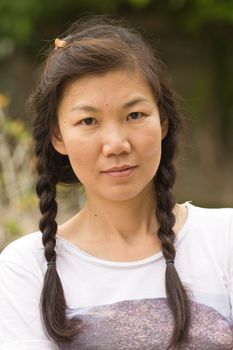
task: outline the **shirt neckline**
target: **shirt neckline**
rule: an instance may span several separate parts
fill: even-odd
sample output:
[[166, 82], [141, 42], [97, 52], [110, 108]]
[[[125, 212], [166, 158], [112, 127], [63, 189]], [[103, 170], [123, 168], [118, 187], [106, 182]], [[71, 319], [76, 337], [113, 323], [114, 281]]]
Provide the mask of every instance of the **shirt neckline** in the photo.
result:
[[[65, 250], [74, 255], [89, 263], [100, 266], [110, 268], [120, 268], [124, 269], [133, 268], [138, 268], [155, 262], [163, 258], [162, 250], [146, 258], [134, 261], [126, 262], [121, 262], [102, 259], [94, 256], [82, 250], [76, 245], [70, 242], [57, 234], [57, 239], [58, 243], [61, 247], [61, 254]], [[175, 249], [179, 245], [188, 230], [188, 229], [192, 222], [192, 218], [193, 206], [190, 201], [186, 201], [185, 206], [187, 207], [188, 211], [187, 217], [185, 222], [179, 231], [176, 236], [175, 245]]]

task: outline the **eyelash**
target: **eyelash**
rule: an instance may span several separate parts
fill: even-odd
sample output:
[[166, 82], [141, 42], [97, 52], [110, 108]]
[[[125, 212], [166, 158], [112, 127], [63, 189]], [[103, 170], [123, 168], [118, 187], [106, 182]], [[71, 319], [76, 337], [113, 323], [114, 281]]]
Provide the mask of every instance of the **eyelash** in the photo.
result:
[[[84, 119], [80, 121], [80, 125], [81, 124], [85, 126], [91, 126], [96, 124], [97, 123], [91, 124], [85, 124], [84, 122], [87, 120], [93, 120], [91, 121], [95, 120], [96, 122], [95, 118], [89, 117], [88, 118], [84, 118]], [[138, 120], [142, 118], [145, 114], [141, 112], [134, 112], [130, 113], [127, 117], [127, 119], [130, 115], [135, 114], [140, 114], [140, 117], [135, 119], [130, 119], [133, 120]]]

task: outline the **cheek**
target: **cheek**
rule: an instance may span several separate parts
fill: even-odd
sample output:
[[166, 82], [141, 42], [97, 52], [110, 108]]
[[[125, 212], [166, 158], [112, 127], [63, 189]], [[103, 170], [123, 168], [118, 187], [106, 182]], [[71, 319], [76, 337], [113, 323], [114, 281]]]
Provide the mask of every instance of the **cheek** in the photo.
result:
[[76, 136], [75, 138], [69, 137], [67, 142], [66, 143], [66, 147], [69, 159], [72, 167], [76, 175], [80, 180], [87, 175], [88, 172], [91, 172], [93, 167], [96, 163], [96, 147], [91, 143], [87, 140], [83, 140], [79, 139]]
[[150, 128], [144, 133], [140, 136], [139, 146], [143, 153], [145, 158], [158, 157], [160, 157], [161, 149], [161, 130], [157, 128]]

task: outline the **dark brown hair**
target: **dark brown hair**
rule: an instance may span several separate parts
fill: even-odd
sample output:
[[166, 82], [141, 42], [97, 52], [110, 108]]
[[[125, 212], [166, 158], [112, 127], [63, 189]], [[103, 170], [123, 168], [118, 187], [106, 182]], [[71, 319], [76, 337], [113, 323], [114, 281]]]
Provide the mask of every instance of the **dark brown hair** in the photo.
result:
[[[166, 285], [167, 301], [174, 319], [174, 327], [172, 339], [168, 349], [178, 346], [188, 339], [188, 331], [190, 323], [190, 306], [188, 292], [182, 284], [174, 265], [170, 260], [175, 260], [176, 251], [174, 246], [175, 236], [173, 229], [175, 217], [172, 211], [176, 203], [172, 190], [175, 179], [174, 159], [177, 147], [177, 134], [181, 126], [181, 119], [176, 107], [174, 95], [168, 81], [165, 68], [150, 46], [141, 35], [124, 24], [98, 16], [76, 22], [61, 38], [67, 42], [67, 47], [55, 50], [53, 46], [48, 54], [38, 87], [30, 99], [35, 112], [33, 135], [35, 142], [35, 149], [37, 169], [39, 176], [36, 189], [40, 202], [39, 206], [42, 215], [39, 225], [41, 231], [45, 257], [48, 262], [56, 262], [56, 253], [55, 249], [57, 228], [56, 217], [57, 212], [56, 193], [56, 183], [71, 184], [79, 182], [71, 167], [68, 157], [57, 153], [51, 143], [51, 133], [57, 125], [57, 108], [66, 84], [71, 79], [91, 75], [102, 74], [114, 70], [126, 70], [141, 73], [153, 90], [161, 118], [167, 118], [169, 125], [168, 132], [162, 143], [162, 152], [161, 161], [154, 180], [154, 185], [157, 201], [156, 215], [160, 225], [158, 236], [161, 242], [163, 255], [167, 263], [166, 268]], [[67, 307], [60, 278], [56, 269], [56, 264], [49, 264], [45, 276], [41, 299], [41, 310], [45, 327], [49, 336], [57, 343], [68, 342], [79, 332], [82, 322], [71, 320], [66, 315]]]

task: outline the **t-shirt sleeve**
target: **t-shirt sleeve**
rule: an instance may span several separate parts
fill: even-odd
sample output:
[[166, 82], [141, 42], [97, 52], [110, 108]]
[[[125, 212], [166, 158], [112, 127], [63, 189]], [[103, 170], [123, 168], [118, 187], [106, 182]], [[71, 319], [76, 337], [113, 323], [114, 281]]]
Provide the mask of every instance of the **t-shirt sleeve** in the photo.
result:
[[10, 254], [4, 254], [0, 256], [0, 350], [58, 350], [57, 345], [52, 342], [46, 335], [42, 325], [39, 308], [39, 303], [42, 284], [39, 278], [24, 266], [17, 263], [12, 258], [7, 261], [6, 257]]

